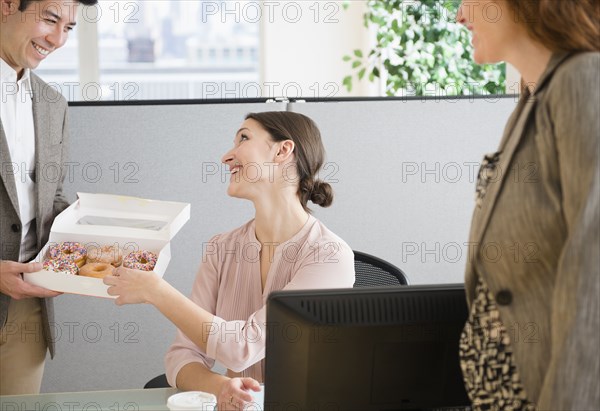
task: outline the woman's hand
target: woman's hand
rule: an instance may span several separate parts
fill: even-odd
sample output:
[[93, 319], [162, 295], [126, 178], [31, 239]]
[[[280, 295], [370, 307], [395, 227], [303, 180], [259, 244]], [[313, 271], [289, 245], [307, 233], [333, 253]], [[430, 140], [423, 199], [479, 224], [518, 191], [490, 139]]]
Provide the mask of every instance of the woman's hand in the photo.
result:
[[108, 294], [119, 296], [115, 301], [117, 305], [144, 303], [152, 303], [154, 295], [157, 295], [165, 281], [153, 272], [143, 271], [120, 267], [115, 270], [113, 275], [104, 277], [104, 284], [109, 285]]
[[258, 392], [261, 388], [259, 382], [253, 379], [247, 377], [245, 378], [233, 378], [223, 383], [222, 387], [217, 399], [217, 407], [219, 411], [234, 410], [243, 410], [245, 406], [251, 404], [253, 400], [253, 396], [247, 391], [252, 390]]

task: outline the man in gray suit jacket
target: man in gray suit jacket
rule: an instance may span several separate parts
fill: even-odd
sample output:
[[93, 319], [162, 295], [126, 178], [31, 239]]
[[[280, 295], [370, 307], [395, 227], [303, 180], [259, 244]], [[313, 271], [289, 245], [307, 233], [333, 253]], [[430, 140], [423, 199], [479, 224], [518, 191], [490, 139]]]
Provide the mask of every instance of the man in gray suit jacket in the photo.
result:
[[47, 348], [54, 357], [52, 298], [58, 293], [23, 282], [22, 273], [38, 271], [42, 268], [40, 263], [29, 263], [39, 252], [48, 239], [51, 225], [56, 215], [69, 206], [62, 192], [68, 148], [67, 119], [67, 102], [61, 95], [31, 72], [48, 55], [65, 44], [69, 32], [75, 24], [76, 11], [79, 4], [94, 5], [98, 0], [59, 1], [45, 0], [0, 0], [1, 10], [0, 33], [0, 80], [2, 96], [0, 116], [0, 159], [1, 163], [0, 208], [0, 395], [31, 393], [39, 393]]

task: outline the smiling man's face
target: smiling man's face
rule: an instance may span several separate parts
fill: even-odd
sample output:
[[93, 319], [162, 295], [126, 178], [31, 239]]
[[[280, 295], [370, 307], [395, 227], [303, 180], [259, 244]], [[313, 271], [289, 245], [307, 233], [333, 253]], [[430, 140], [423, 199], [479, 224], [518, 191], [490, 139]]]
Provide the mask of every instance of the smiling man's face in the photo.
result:
[[24, 69], [34, 69], [51, 53], [64, 45], [68, 38], [69, 33], [75, 25], [78, 1], [70, 0], [44, 0], [31, 2], [24, 11], [19, 11], [19, 0], [0, 0], [1, 4], [0, 40], [0, 57], [21, 76]]

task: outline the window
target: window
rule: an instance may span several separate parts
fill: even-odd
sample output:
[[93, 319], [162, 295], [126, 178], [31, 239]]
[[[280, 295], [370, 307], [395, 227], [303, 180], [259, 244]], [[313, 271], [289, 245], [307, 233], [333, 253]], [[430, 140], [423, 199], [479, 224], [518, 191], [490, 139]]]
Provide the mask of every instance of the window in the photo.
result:
[[[257, 82], [259, 75], [258, 59], [254, 55], [259, 46], [259, 25], [242, 18], [219, 19], [219, 13], [235, 13], [237, 8], [227, 6], [222, 2], [190, 0], [170, 0], [130, 1], [101, 1], [95, 7], [81, 7], [80, 24], [87, 24], [96, 29], [99, 67], [87, 67], [88, 71], [97, 72], [98, 76], [79, 85], [78, 64], [79, 41], [93, 45], [95, 36], [79, 36], [74, 31], [66, 45], [37, 70], [44, 79], [57, 85], [68, 99], [90, 101], [103, 100], [212, 98], [211, 91], [222, 84], [231, 88], [251, 82]], [[231, 50], [239, 50], [233, 59]], [[230, 2], [240, 5], [249, 2]], [[230, 10], [219, 10], [222, 6]]]
[[[103, 0], [93, 7], [82, 7], [78, 24], [67, 44], [44, 62], [37, 71], [47, 81], [57, 88], [71, 101], [77, 100], [92, 101], [185, 99], [268, 98], [282, 97], [295, 98], [361, 96], [384, 96], [386, 92], [385, 76], [369, 81], [366, 74], [362, 80], [356, 79], [358, 70], [352, 66], [362, 50], [365, 54], [375, 46], [376, 32], [364, 27], [364, 15], [378, 2], [337, 0], [279, 0], [271, 1], [253, 0]], [[352, 90], [348, 90], [342, 82], [349, 74], [354, 77]], [[513, 70], [509, 71], [507, 84], [519, 83]]]

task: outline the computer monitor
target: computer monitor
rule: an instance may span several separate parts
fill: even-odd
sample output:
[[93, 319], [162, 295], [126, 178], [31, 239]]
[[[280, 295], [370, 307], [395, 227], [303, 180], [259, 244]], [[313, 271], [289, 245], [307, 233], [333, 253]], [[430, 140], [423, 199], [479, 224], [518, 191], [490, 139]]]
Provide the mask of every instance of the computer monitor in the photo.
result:
[[459, 285], [407, 286], [396, 287], [273, 292], [268, 298], [265, 385], [265, 410], [348, 411], [417, 410], [446, 408], [458, 409], [469, 405], [459, 364], [458, 350], [459, 338], [468, 314], [463, 284]]

